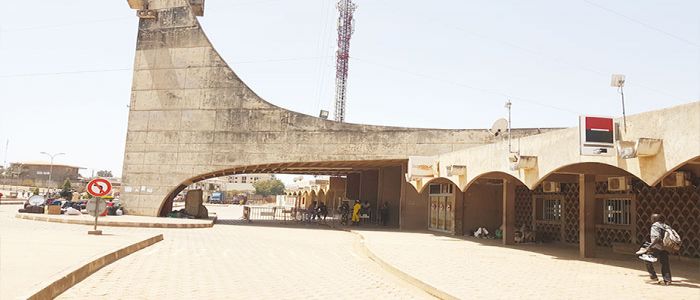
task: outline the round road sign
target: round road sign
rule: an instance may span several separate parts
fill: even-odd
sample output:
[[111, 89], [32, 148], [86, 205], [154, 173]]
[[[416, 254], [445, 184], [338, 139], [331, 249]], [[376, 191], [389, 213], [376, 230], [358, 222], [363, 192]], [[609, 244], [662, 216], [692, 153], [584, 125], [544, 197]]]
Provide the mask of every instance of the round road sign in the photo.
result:
[[103, 178], [97, 178], [90, 181], [87, 186], [87, 192], [91, 195], [95, 197], [101, 197], [107, 195], [111, 192], [112, 187], [111, 183], [107, 180]]
[[88, 201], [86, 205], [86, 209], [91, 216], [96, 216], [100, 214], [105, 211], [107, 205], [104, 199], [98, 198], [93, 198], [89, 200]]

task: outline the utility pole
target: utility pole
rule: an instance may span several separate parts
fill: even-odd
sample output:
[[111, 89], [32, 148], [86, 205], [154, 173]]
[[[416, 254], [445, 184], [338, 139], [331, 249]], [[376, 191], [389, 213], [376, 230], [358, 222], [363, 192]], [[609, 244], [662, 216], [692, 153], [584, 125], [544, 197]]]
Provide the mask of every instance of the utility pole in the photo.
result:
[[3, 163], [3, 167], [7, 167], [7, 160], [9, 145], [9, 139], [6, 140], [5, 153]]
[[336, 73], [335, 121], [343, 123], [345, 119], [345, 111], [348, 73], [349, 57], [350, 40], [354, 30], [354, 22], [353, 15], [357, 5], [350, 0], [339, 0], [337, 4], [337, 9], [339, 10], [338, 29], [338, 49], [336, 55], [337, 60]]
[[65, 155], [65, 153], [61, 153], [51, 154], [46, 152], [42, 152], [39, 154], [43, 154], [46, 155], [50, 157], [50, 168], [47, 187], [49, 190], [52, 185], [52, 176], [53, 162], [55, 157], [61, 155]]

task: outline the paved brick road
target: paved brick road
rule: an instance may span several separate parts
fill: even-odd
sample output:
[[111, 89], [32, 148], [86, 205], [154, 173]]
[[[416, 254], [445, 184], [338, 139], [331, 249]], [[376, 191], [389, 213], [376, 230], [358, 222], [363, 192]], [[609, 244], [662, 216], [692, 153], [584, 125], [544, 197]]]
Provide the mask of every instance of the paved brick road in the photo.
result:
[[642, 263], [633, 259], [596, 259], [589, 262], [578, 260], [576, 249], [563, 247], [551, 250], [543, 250], [542, 246], [532, 245], [521, 246], [517, 249], [495, 246], [495, 241], [486, 241], [490, 246], [477, 242], [435, 235], [428, 233], [408, 233], [373, 231], [357, 231], [362, 234], [369, 249], [386, 262], [418, 279], [452, 295], [464, 299], [640, 299], [683, 299], [700, 300], [700, 264], [684, 264], [672, 259], [671, 266], [676, 284], [668, 287], [644, 283], [647, 276]]
[[[0, 299], [14, 299], [22, 295], [26, 295], [31, 289], [46, 286], [47, 280], [59, 275], [63, 272], [70, 271], [96, 257], [147, 238], [149, 235], [139, 231], [122, 231], [118, 234], [112, 234], [100, 236], [91, 236], [86, 233], [93, 227], [85, 225], [75, 225], [34, 221], [18, 219], [14, 217], [21, 205], [0, 205]], [[110, 233], [114, 233], [109, 229], [101, 228]]]
[[61, 295], [59, 299], [81, 299], [85, 298], [124, 299], [313, 299], [359, 298], [364, 299], [395, 299], [430, 298], [427, 294], [399, 280], [382, 270], [373, 262], [358, 254], [359, 238], [353, 234], [314, 227], [305, 229], [223, 225], [218, 225], [210, 229], [163, 230], [166, 240], [109, 265]]

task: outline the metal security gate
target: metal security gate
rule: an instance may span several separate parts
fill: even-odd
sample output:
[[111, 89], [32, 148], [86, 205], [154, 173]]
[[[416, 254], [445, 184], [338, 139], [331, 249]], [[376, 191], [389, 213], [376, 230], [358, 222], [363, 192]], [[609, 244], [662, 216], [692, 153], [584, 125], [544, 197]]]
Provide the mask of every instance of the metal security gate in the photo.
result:
[[432, 184], [429, 186], [430, 218], [429, 229], [434, 230], [452, 232], [454, 229], [454, 209], [455, 197], [453, 193], [453, 184]]

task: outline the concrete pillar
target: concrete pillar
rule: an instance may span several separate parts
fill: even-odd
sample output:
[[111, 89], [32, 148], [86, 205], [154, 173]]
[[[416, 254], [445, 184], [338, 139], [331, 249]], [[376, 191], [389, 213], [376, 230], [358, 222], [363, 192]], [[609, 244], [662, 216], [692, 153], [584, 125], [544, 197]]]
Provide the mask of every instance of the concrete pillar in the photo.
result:
[[503, 179], [503, 199], [502, 197], [503, 205], [503, 219], [502, 224], [504, 225], [503, 238], [503, 245], [513, 245], [515, 242], [514, 236], [515, 234], [515, 183], [510, 181], [506, 179]]
[[458, 186], [455, 186], [455, 204], [453, 209], [454, 213], [453, 221], [454, 223], [454, 235], [462, 236], [464, 232], [463, 230], [464, 224], [463, 222], [464, 218], [464, 205], [466, 194], [460, 190]]
[[368, 171], [362, 171], [361, 176], [360, 199], [363, 203], [368, 200], [372, 208], [372, 212], [374, 213], [376, 206], [377, 208], [379, 174], [378, 170], [370, 170]]
[[595, 257], [595, 248], [596, 244], [595, 237], [595, 175], [580, 174], [579, 177], [579, 246], [579, 254], [581, 258], [588, 258]]
[[352, 200], [356, 200], [360, 198], [360, 189], [361, 175], [358, 173], [354, 173], [352, 174], [348, 174], [347, 177], [346, 192], [346, 196], [347, 198]]
[[379, 178], [379, 200], [375, 212], [378, 212], [383, 203], [388, 202], [389, 204], [389, 221], [388, 225], [393, 226], [399, 226], [399, 211], [400, 201], [402, 194], [402, 168], [398, 166], [394, 167], [385, 167], [380, 169]]

